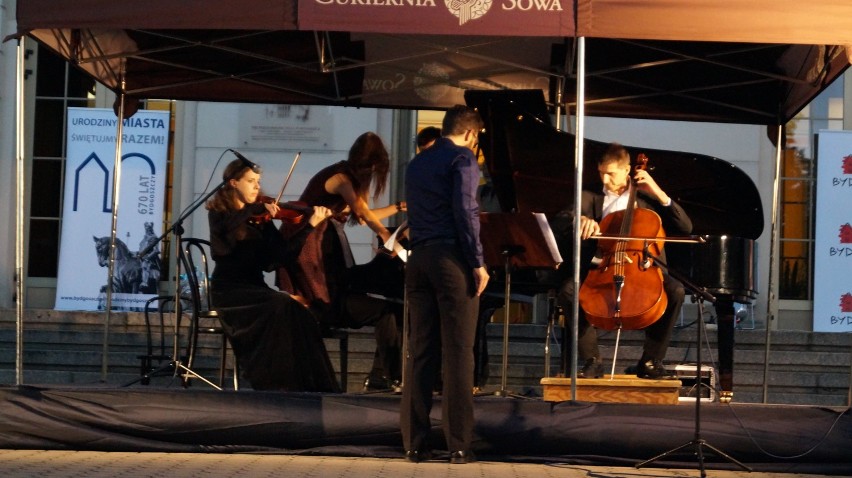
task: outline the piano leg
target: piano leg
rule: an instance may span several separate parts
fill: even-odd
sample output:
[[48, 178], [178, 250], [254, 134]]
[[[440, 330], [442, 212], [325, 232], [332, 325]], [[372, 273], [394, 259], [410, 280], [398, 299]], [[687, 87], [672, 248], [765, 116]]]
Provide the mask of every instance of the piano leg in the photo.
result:
[[719, 300], [714, 304], [718, 322], [717, 327], [717, 340], [719, 371], [719, 379], [721, 391], [720, 396], [720, 402], [724, 403], [728, 403], [732, 400], [733, 392], [733, 361], [734, 343], [735, 315], [733, 302], [727, 301]]

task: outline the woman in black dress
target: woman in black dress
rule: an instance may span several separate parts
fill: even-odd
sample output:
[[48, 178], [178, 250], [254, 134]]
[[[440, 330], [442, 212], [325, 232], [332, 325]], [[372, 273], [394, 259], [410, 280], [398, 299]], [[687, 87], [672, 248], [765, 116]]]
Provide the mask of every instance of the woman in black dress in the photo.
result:
[[211, 254], [215, 264], [211, 285], [212, 299], [234, 350], [242, 375], [255, 390], [270, 390], [336, 392], [340, 390], [316, 320], [306, 308], [287, 294], [268, 287], [263, 275], [294, 259], [309, 232], [331, 215], [330, 209], [320, 206], [313, 208], [313, 213], [301, 219], [306, 222], [302, 231], [285, 241], [269, 218], [276, 218], [280, 209], [278, 205], [258, 201], [260, 190], [260, 174], [238, 159], [228, 164], [222, 177], [228, 182], [207, 202], [211, 241]]

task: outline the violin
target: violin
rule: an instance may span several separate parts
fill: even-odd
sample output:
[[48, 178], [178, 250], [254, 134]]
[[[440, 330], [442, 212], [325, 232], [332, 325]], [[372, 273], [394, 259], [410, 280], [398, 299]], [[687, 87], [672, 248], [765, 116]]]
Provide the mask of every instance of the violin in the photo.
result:
[[252, 216], [248, 221], [253, 224], [263, 224], [273, 219], [277, 219], [290, 224], [299, 224], [305, 216], [313, 214], [313, 208], [303, 202], [299, 201], [278, 202], [275, 198], [264, 196], [258, 196], [256, 202], [267, 204], [277, 204], [279, 208], [278, 212], [273, 217], [267, 210], [262, 214]]
[[249, 219], [249, 223], [256, 224], [262, 224], [270, 221], [273, 219], [278, 219], [290, 224], [299, 224], [306, 215], [313, 215], [313, 208], [300, 201], [279, 202], [283, 194], [291, 177], [296, 165], [300, 158], [301, 152], [297, 152], [291, 165], [290, 169], [277, 198], [261, 195], [257, 197], [256, 202], [267, 204], [278, 204], [279, 210], [274, 217], [267, 211], [262, 214], [253, 216]]
[[[600, 223], [601, 235], [609, 238], [598, 240], [598, 255], [603, 259], [597, 268], [590, 270], [580, 289], [579, 300], [589, 323], [595, 327], [608, 330], [619, 329], [642, 329], [656, 322], [662, 315], [668, 303], [663, 284], [663, 275], [660, 267], [647, 259], [649, 253], [653, 257], [660, 256], [665, 236], [660, 215], [649, 209], [635, 207], [636, 186], [634, 181], [630, 191], [627, 209], [609, 214]], [[638, 154], [635, 170], [645, 169], [648, 159], [644, 154]]]

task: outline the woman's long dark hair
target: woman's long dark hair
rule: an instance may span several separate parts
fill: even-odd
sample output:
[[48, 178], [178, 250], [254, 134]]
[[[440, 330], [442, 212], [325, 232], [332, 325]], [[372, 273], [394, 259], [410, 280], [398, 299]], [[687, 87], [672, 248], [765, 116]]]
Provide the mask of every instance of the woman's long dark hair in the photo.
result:
[[244, 162], [239, 159], [235, 159], [228, 164], [225, 169], [222, 176], [225, 183], [206, 203], [206, 209], [220, 212], [237, 209], [237, 193], [234, 187], [229, 184], [230, 179], [240, 180], [250, 169]]
[[350, 149], [347, 161], [348, 168], [358, 183], [353, 185], [357, 194], [365, 199], [369, 192], [369, 187], [372, 182], [374, 186], [373, 198], [377, 199], [382, 193], [386, 185], [389, 169], [389, 155], [380, 137], [374, 133], [368, 131], [357, 138]]
[[[383, 192], [386, 185], [389, 169], [389, 155], [380, 137], [373, 132], [366, 132], [357, 138], [350, 149], [347, 161], [347, 167], [354, 180], [353, 187], [357, 196], [366, 200], [369, 193], [370, 184], [373, 183], [373, 200], [377, 199]], [[359, 225], [359, 219], [353, 214], [350, 218], [350, 224]]]

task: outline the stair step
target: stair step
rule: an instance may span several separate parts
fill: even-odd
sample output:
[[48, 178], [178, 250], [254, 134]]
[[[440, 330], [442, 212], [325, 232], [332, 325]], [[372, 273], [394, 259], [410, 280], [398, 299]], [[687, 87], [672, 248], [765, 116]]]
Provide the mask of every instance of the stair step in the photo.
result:
[[[101, 384], [104, 330], [103, 313], [27, 310], [22, 333], [24, 384]], [[770, 403], [812, 404], [829, 406], [846, 405], [849, 389], [849, 370], [852, 346], [852, 334], [833, 334], [796, 331], [773, 331], [771, 337], [769, 388]], [[540, 380], [544, 377], [546, 325], [510, 324], [506, 384], [514, 392], [541, 396]], [[140, 355], [145, 353], [147, 341], [142, 313], [112, 313], [108, 338], [108, 384], [123, 384], [139, 377]], [[734, 373], [735, 402], [761, 403], [763, 399], [764, 368], [766, 332], [762, 330], [737, 330], [735, 334]], [[372, 327], [349, 330], [348, 391], [359, 391], [372, 366], [375, 344]], [[16, 336], [14, 310], [0, 310], [0, 383], [15, 382]], [[485, 328], [489, 358], [486, 390], [501, 387], [504, 324], [491, 323]], [[193, 369], [206, 377], [218, 379], [220, 341], [218, 336], [202, 335]], [[670, 364], [694, 363], [696, 327], [675, 328], [666, 362]], [[642, 353], [643, 331], [622, 331], [615, 373], [621, 373], [636, 362]], [[550, 339], [550, 372], [553, 377], [561, 371], [563, 330], [555, 326]], [[600, 348], [608, 373], [614, 354], [615, 332], [600, 332], [599, 337]], [[713, 324], [709, 324], [705, 340], [711, 344], [701, 349], [705, 365], [717, 360], [716, 335]], [[339, 340], [324, 339], [334, 368], [339, 371]], [[166, 354], [171, 355], [172, 330], [167, 326]], [[152, 384], [168, 384], [172, 377], [153, 377]], [[159, 344], [159, 334], [153, 337], [155, 345]]]

